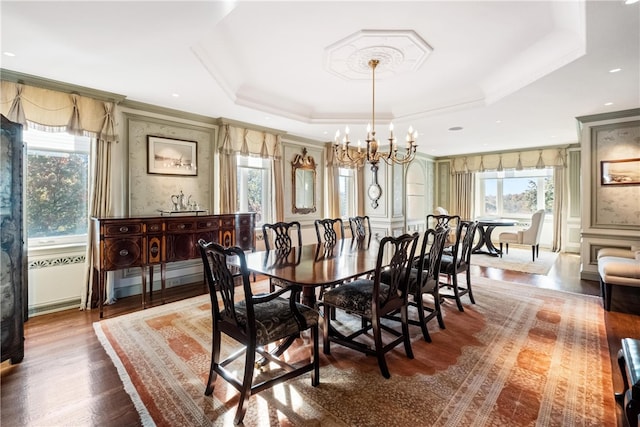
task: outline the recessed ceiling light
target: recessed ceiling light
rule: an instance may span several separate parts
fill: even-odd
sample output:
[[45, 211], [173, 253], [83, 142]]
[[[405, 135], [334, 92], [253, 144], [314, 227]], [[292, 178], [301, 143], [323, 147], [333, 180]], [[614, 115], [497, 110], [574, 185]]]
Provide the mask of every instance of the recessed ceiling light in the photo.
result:
[[615, 73], [621, 71], [621, 68], [615, 68], [608, 71], [611, 73]]
[[180, 95], [177, 93], [173, 93], [172, 95], [173, 97], [178, 98]]
[[15, 54], [11, 52], [6, 51], [2, 53], [4, 54], [4, 55], [9, 57], [13, 57], [17, 56]]
[[499, 124], [503, 121], [500, 120], [496, 120], [495, 123]]
[[633, 4], [638, 2], [640, 0], [625, 0], [625, 4], [628, 5]]
[[463, 130], [463, 127], [459, 126], [455, 126], [448, 129], [450, 131], [458, 131]]
[[613, 105], [613, 102], [608, 102], [603, 105], [608, 106], [609, 106]]

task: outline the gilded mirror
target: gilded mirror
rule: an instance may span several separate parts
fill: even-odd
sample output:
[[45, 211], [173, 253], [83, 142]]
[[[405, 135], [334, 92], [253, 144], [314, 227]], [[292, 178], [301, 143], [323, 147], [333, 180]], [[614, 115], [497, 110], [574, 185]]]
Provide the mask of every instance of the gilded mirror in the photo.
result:
[[297, 154], [292, 162], [292, 180], [293, 184], [292, 205], [292, 213], [306, 214], [317, 211], [315, 202], [316, 198], [316, 165], [314, 159], [309, 155], [308, 157], [306, 148], [302, 148], [302, 154]]

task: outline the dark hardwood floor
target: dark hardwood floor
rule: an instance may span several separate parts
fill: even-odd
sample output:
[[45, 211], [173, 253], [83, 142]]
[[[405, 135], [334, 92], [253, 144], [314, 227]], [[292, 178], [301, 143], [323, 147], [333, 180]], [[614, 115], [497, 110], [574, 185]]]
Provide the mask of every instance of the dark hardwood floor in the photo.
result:
[[[69, 310], [61, 312], [33, 317], [25, 324], [25, 357], [22, 363], [13, 366], [7, 361], [2, 364], [0, 390], [1, 397], [0, 422], [1, 426], [50, 426], [65, 425], [134, 426], [140, 425], [140, 419], [120, 380], [116, 369], [96, 337], [92, 325], [99, 318], [96, 310], [88, 311]], [[561, 254], [548, 276], [533, 275], [490, 268], [472, 267], [473, 275], [567, 291], [595, 295], [599, 294], [598, 282], [579, 280], [579, 257], [575, 255]], [[612, 363], [613, 382], [615, 390], [622, 389], [622, 382], [616, 361], [621, 339], [625, 337], [640, 338], [640, 294], [637, 289], [615, 289], [611, 312], [604, 312]], [[119, 300], [116, 305], [108, 308], [109, 317], [140, 310], [140, 297], [131, 297]], [[168, 291], [168, 300], [203, 294], [205, 290], [202, 284], [181, 287], [179, 297], [173, 289]], [[619, 406], [617, 411], [618, 427], [624, 426]]]

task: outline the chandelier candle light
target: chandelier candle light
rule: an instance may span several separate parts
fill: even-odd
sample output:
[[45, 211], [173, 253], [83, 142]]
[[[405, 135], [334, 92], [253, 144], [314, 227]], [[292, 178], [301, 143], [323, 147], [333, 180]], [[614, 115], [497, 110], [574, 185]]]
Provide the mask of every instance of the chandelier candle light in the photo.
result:
[[372, 201], [372, 205], [375, 209], [378, 205], [377, 201], [381, 195], [381, 189], [377, 181], [378, 162], [382, 160], [389, 165], [394, 164], [405, 164], [411, 162], [415, 157], [417, 145], [416, 141], [418, 134], [410, 125], [406, 137], [406, 148], [398, 152], [397, 142], [393, 132], [393, 122], [389, 126], [389, 152], [383, 152], [379, 151], [379, 143], [376, 138], [375, 123], [375, 70], [380, 61], [376, 59], [372, 59], [367, 63], [372, 70], [372, 121], [367, 127], [366, 147], [363, 152], [360, 140], [358, 140], [357, 149], [350, 147], [349, 132], [349, 127], [345, 127], [345, 135], [340, 142], [340, 130], [336, 131], [334, 142], [334, 148], [336, 159], [339, 163], [349, 166], [363, 166], [365, 161], [370, 162], [373, 175], [373, 182], [369, 188], [368, 193]]

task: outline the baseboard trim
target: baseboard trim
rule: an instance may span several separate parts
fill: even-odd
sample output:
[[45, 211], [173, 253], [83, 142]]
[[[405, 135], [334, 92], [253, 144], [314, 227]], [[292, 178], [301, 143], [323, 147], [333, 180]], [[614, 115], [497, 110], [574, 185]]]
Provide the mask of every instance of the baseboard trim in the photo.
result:
[[28, 310], [29, 317], [33, 317], [46, 314], [72, 309], [80, 309], [80, 298], [70, 298], [72, 299], [63, 300], [52, 303], [38, 305], [29, 307]]

